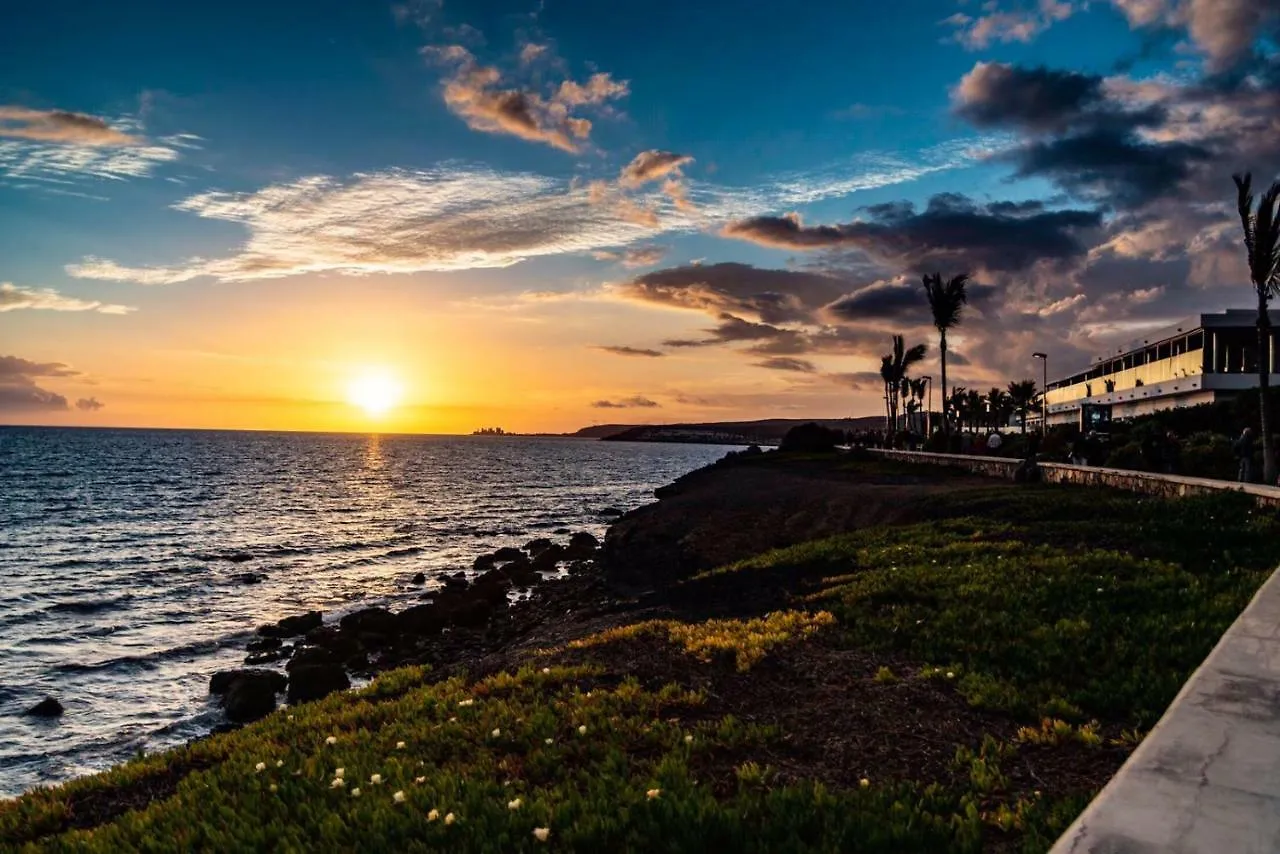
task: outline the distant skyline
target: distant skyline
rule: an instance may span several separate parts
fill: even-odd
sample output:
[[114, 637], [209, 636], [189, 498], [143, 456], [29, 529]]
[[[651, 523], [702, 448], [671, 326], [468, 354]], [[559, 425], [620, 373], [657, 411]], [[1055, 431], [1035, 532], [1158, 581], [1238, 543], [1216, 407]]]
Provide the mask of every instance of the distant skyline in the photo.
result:
[[1263, 187], [1280, 174], [1280, 11], [1273, 0], [908, 0], [894, 4], [722, 2], [591, 3], [586, 0], [226, 3], [201, 8], [151, 2], [39, 4], [20, 0], [0, 30], [0, 424], [37, 424], [453, 432], [498, 425], [513, 431], [566, 431], [590, 424], [877, 415], [882, 408], [878, 364], [894, 332], [930, 346], [921, 374], [937, 373], [936, 343], [918, 281], [923, 271], [974, 275], [972, 306], [950, 340], [949, 383], [981, 390], [1041, 374], [1031, 352], [1048, 352], [1051, 378], [1067, 375], [1113, 345], [1192, 313], [1251, 306], [1230, 173], [1250, 169]]

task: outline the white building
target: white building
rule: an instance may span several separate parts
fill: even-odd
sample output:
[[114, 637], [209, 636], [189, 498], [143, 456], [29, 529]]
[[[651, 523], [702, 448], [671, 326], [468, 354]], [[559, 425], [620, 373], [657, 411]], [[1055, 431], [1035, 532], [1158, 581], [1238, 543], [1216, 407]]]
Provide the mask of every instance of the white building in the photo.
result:
[[[1112, 419], [1126, 419], [1160, 410], [1211, 403], [1257, 387], [1257, 350], [1256, 311], [1232, 309], [1221, 313], [1199, 315], [1167, 328], [1156, 330], [1099, 358], [1085, 371], [1048, 384], [1046, 400], [1049, 424], [1078, 424], [1083, 430], [1103, 426]], [[1271, 383], [1280, 387], [1280, 376], [1277, 372], [1277, 327], [1280, 323], [1280, 311], [1270, 312], [1273, 329], [1266, 357], [1271, 373]], [[1038, 423], [1041, 414], [1036, 411], [1034, 420]]]

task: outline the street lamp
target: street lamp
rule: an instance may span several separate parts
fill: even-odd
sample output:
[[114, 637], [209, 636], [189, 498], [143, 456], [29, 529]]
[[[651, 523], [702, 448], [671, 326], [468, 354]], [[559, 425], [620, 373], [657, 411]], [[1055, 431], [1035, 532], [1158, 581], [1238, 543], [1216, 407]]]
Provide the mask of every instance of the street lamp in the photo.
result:
[[925, 417], [926, 435], [926, 439], [932, 435], [931, 426], [932, 392], [932, 376], [924, 376], [921, 378], [927, 382], [927, 389], [928, 399]]
[[1047, 435], [1047, 353], [1035, 352], [1032, 357], [1042, 361], [1043, 365], [1042, 404], [1042, 435]]

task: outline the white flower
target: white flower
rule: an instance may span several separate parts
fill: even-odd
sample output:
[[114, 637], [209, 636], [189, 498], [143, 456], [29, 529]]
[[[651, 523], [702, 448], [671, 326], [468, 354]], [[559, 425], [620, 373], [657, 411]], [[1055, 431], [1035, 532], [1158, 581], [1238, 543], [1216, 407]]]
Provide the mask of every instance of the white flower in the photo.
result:
[[439, 813], [438, 809], [432, 808], [429, 812], [427, 817], [429, 822], [433, 822], [439, 819]]
[[547, 745], [550, 745], [554, 743], [554, 739], [549, 737], [550, 738], [546, 738], [544, 743]]
[[658, 798], [661, 794], [661, 790], [657, 788], [647, 790], [646, 796], [649, 800], [653, 800]]
[[337, 777], [330, 784], [331, 788], [341, 788], [345, 786], [345, 781], [342, 777]]
[[380, 785], [383, 781], [381, 774], [376, 773], [370, 776], [370, 783], [373, 785]]
[[860, 779], [859, 784], [861, 788], [869, 788], [870, 784], [870, 780], [864, 777]]
[[458, 717], [454, 716], [449, 719], [450, 724], [451, 723], [457, 722], [457, 718]]
[[278, 760], [276, 764], [277, 769], [278, 768], [283, 767], [284, 763], [283, 760]]
[[358, 787], [356, 787], [351, 790], [351, 797], [360, 797], [361, 793], [361, 789]]
[[393, 799], [395, 803], [404, 803], [406, 798], [403, 791], [396, 791], [393, 795]]
[[326, 738], [326, 745], [335, 745], [337, 742], [337, 738], [334, 736], [330, 736]]
[[396, 749], [406, 749], [406, 741], [398, 741], [396, 745]]
[[266, 766], [265, 762], [258, 762], [255, 767], [255, 772], [259, 773], [265, 770]]
[[458, 705], [461, 707], [468, 707], [474, 704], [474, 699], [470, 698], [465, 700], [459, 701]]
[[585, 724], [578, 727], [578, 731], [580, 735], [585, 735], [587, 732], [587, 727]]
[[551, 672], [549, 667], [544, 667], [541, 672], [544, 674], [548, 674]]
[[287, 720], [291, 720], [290, 721], [294, 720], [294, 716], [293, 714], [289, 714], [288, 716], [287, 714]]
[[444, 817], [444, 823], [447, 825], [452, 825], [456, 820], [455, 815], [451, 812]]
[[694, 739], [693, 735], [689, 734], [684, 737], [685, 744], [691, 744]]
[[550, 835], [550, 829], [545, 827], [541, 827], [533, 829], [533, 835], [539, 842], [546, 842]]
[[425, 776], [415, 777], [414, 783], [419, 785], [425, 783], [426, 779]]
[[947, 671], [946, 676], [949, 679], [953, 679], [955, 676], [954, 672], [950, 671]]
[[516, 799], [509, 801], [507, 805], [508, 809], [514, 811], [520, 809], [522, 805], [522, 801], [520, 798], [516, 798]]
[[501, 731], [499, 728], [495, 728], [491, 733], [492, 737], [496, 738], [501, 735]]
[[278, 791], [278, 787], [276, 784], [272, 784], [269, 786], [269, 790], [274, 793]]
[[334, 776], [338, 778], [344, 778], [345, 768], [339, 768], [335, 769]]

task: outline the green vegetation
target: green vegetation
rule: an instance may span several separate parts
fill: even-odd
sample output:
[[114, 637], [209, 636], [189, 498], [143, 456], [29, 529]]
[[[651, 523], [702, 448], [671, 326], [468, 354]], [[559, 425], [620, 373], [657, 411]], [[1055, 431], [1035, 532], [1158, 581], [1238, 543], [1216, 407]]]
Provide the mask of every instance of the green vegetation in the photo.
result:
[[[1045, 851], [1152, 725], [1280, 558], [1280, 522], [1233, 494], [1171, 502], [1102, 491], [1044, 486], [956, 490], [922, 499], [916, 524], [873, 528], [776, 550], [684, 581], [678, 601], [715, 602], [717, 619], [619, 619], [613, 627], [526, 657], [518, 666], [482, 679], [442, 678], [422, 667], [388, 672], [366, 689], [278, 712], [257, 724], [0, 805], [0, 850], [178, 850], [719, 851]], [[921, 469], [833, 460], [880, 478]]]

